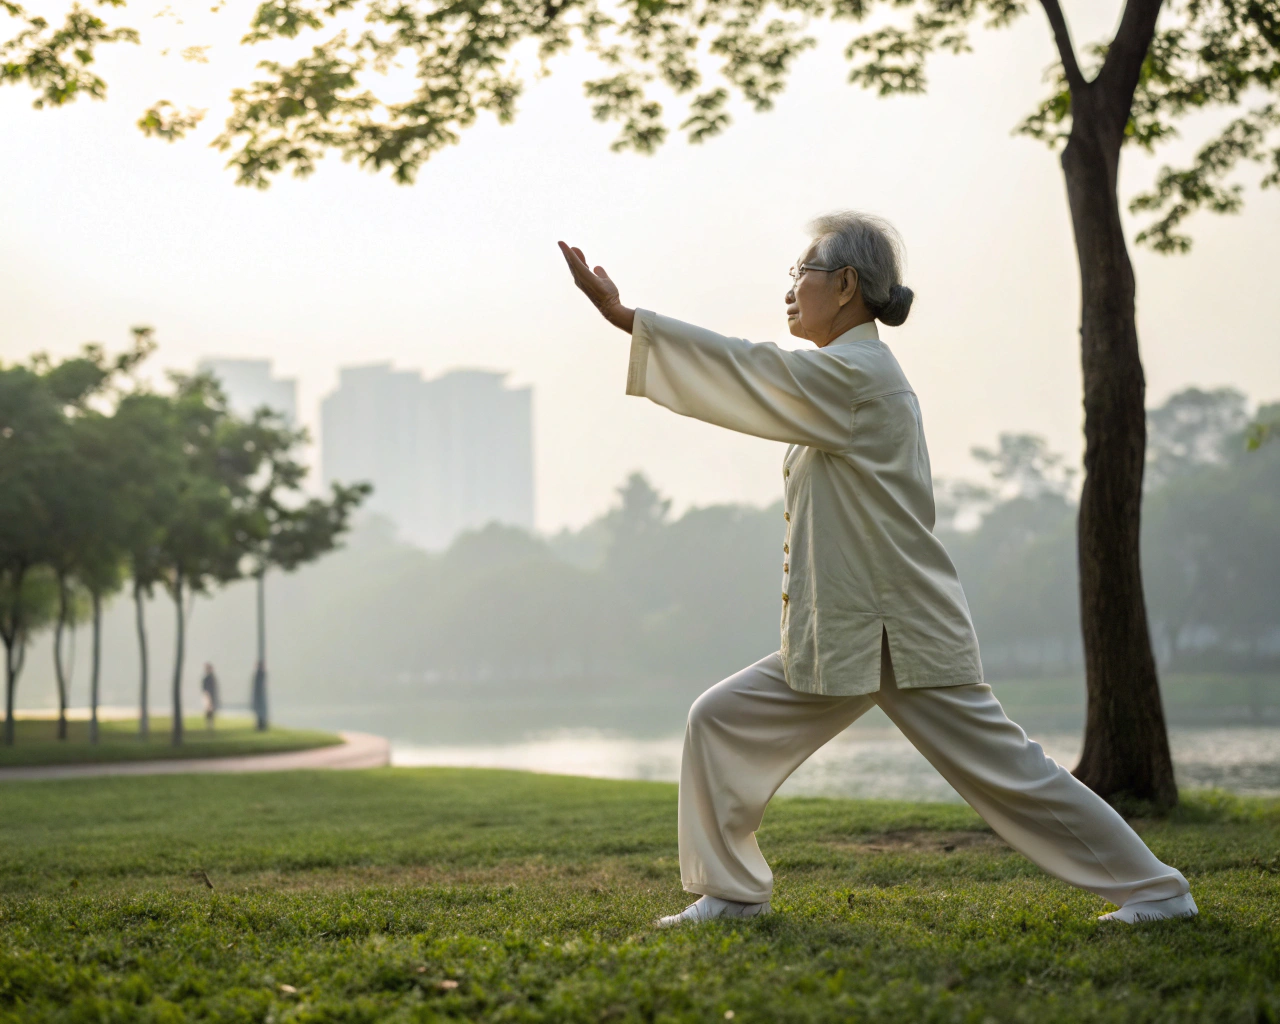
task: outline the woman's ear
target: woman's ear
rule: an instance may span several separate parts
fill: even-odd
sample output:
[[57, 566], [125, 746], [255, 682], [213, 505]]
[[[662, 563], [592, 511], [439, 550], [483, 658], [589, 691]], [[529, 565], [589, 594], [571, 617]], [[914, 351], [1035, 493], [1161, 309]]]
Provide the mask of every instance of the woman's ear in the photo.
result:
[[857, 293], [859, 281], [858, 271], [852, 267], [841, 268], [840, 277], [841, 283], [838, 303], [842, 306], [853, 300]]

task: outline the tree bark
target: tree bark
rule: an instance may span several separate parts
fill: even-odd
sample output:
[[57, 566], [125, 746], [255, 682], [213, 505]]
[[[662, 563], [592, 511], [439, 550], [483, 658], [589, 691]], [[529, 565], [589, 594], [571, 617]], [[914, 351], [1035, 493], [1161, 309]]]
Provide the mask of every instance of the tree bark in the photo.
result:
[[96, 745], [99, 741], [99, 717], [98, 713], [99, 697], [100, 664], [102, 612], [101, 595], [95, 591], [92, 595], [92, 612], [93, 618], [90, 693], [90, 711], [89, 742]]
[[258, 653], [253, 684], [253, 701], [256, 718], [256, 727], [258, 731], [265, 731], [269, 728], [267, 700], [267, 678], [265, 661], [266, 641], [265, 588], [265, 570], [257, 573], [257, 647]]
[[184, 732], [181, 684], [185, 649], [185, 619], [183, 603], [183, 580], [180, 572], [176, 578], [173, 592], [177, 615], [176, 622], [175, 657], [172, 687], [172, 701], [173, 713], [171, 733], [171, 744], [178, 747], [183, 743]]
[[1085, 475], [1078, 520], [1080, 606], [1087, 682], [1087, 709], [1083, 752], [1073, 774], [1097, 793], [1112, 801], [1148, 801], [1163, 809], [1178, 801], [1146, 610], [1140, 564], [1140, 519], [1146, 436], [1145, 383], [1136, 330], [1134, 277], [1126, 245], [1116, 189], [1120, 148], [1133, 90], [1130, 84], [1119, 116], [1117, 98], [1103, 90], [1102, 75], [1072, 98], [1073, 126], [1062, 160], [1080, 267], [1082, 296], [1081, 339], [1085, 418]]
[[55, 674], [58, 692], [59, 712], [57, 727], [57, 739], [66, 741], [68, 732], [67, 719], [68, 688], [63, 657], [63, 637], [69, 611], [68, 606], [68, 588], [66, 578], [59, 573], [58, 580], [59, 602], [59, 611], [54, 634], [54, 648]]
[[134, 591], [136, 628], [139, 642], [140, 676], [139, 735], [144, 740], [149, 737], [149, 680], [148, 649], [145, 622], [143, 594], [141, 586], [135, 580]]

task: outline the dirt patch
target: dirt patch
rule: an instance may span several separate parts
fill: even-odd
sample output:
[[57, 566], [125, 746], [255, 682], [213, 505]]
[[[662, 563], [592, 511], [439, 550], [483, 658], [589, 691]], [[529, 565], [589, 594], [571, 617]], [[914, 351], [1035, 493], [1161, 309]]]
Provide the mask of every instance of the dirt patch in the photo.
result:
[[903, 829], [879, 833], [862, 835], [843, 840], [830, 841], [827, 845], [846, 851], [865, 853], [944, 853], [968, 850], [987, 850], [1008, 849], [1007, 844], [994, 833], [985, 831], [956, 831], [950, 832], [922, 829]]
[[[534, 861], [482, 867], [462, 868], [425, 865], [386, 866], [353, 866], [282, 871], [263, 871], [228, 874], [210, 873], [215, 888], [229, 892], [328, 892], [357, 891], [375, 888], [409, 888], [443, 886], [492, 886], [557, 884], [576, 891], [605, 893], [636, 885], [635, 872], [623, 865], [595, 864], [586, 867], [573, 864], [547, 864]], [[175, 889], [198, 888], [204, 883], [197, 875], [164, 879], [165, 887]], [[154, 888], [156, 880], [139, 880], [139, 888]]]

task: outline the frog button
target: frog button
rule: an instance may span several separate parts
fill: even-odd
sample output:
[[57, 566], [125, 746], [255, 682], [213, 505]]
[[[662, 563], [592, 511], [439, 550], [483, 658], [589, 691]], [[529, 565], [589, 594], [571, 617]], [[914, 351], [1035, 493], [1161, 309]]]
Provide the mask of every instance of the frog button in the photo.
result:
[[786, 522], [790, 522], [790, 517], [789, 512], [784, 512], [784, 519]]
[[789, 600], [789, 596], [785, 591], [782, 595], [782, 600], [785, 605]]
[[784, 543], [784, 547], [783, 548], [784, 554], [789, 554], [789, 545]]

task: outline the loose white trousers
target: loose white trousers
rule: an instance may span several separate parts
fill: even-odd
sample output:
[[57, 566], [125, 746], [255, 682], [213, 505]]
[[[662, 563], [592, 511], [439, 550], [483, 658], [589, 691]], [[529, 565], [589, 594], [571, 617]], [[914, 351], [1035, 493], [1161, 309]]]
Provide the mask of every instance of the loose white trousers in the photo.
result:
[[1117, 812], [1055, 762], [1008, 717], [986, 683], [899, 690], [886, 649], [879, 692], [849, 697], [822, 696], [792, 690], [786, 683], [779, 653], [769, 656], [717, 684], [699, 697], [690, 711], [682, 759], [678, 830], [682, 879], [688, 892], [751, 903], [771, 900], [773, 876], [755, 840], [767, 804], [785, 779], [819, 748], [877, 704], [939, 772], [1009, 845], [1053, 876], [1118, 904], [1175, 897], [1190, 891], [1181, 872], [1159, 861]]

